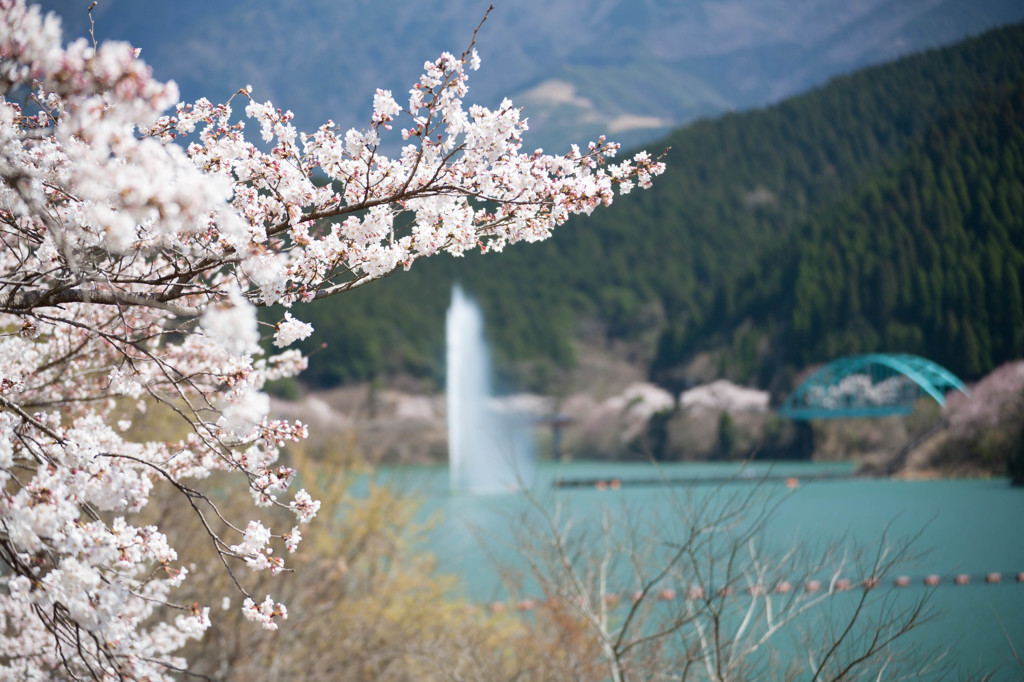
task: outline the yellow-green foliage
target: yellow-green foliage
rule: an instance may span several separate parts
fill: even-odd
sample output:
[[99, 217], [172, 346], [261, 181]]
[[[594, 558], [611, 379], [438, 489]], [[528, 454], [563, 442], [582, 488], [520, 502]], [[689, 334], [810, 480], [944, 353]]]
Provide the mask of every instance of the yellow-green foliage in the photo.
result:
[[[242, 598], [219, 560], [213, 557], [209, 538], [180, 494], [167, 492], [159, 496], [158, 511], [181, 537], [171, 538], [185, 564], [196, 562], [181, 599], [184, 605], [211, 595], [233, 594], [229, 608], [222, 611], [220, 602], [210, 604], [213, 625], [203, 640], [185, 652], [193, 671], [226, 680], [432, 680], [561, 679], [576, 677], [595, 660], [589, 646], [580, 643], [583, 628], [576, 627], [578, 637], [568, 637], [564, 609], [541, 607], [533, 617], [509, 609], [497, 612], [459, 598], [456, 577], [437, 574], [433, 556], [420, 547], [429, 524], [418, 520], [421, 503], [391, 487], [361, 480], [372, 472], [350, 451], [341, 450], [328, 457], [314, 458], [309, 451], [321, 450], [316, 443], [289, 448], [284, 459], [299, 472], [299, 483], [323, 503], [317, 518], [303, 530], [304, 539], [297, 553], [286, 560], [294, 572], [272, 577], [252, 572], [242, 564], [231, 564], [240, 583], [260, 602], [268, 593], [287, 605], [290, 617], [273, 633], [243, 620], [239, 608]], [[211, 482], [220, 493], [216, 503], [221, 513], [232, 519], [251, 518], [253, 511], [248, 493], [225, 476]], [[288, 527], [282, 516], [274, 527]]]
[[[244, 598], [218, 555], [206, 526], [183, 494], [160, 479], [145, 515], [161, 522], [180, 557], [177, 566], [187, 567], [190, 575], [177, 599], [185, 612], [194, 605], [211, 607], [212, 626], [202, 641], [190, 645], [185, 653], [192, 671], [222, 680], [411, 680], [590, 679], [602, 676], [594, 667], [598, 652], [572, 608], [554, 601], [538, 604], [530, 613], [522, 613], [512, 604], [492, 610], [460, 598], [457, 577], [438, 573], [433, 556], [422, 547], [433, 520], [421, 518], [422, 500], [415, 495], [375, 481], [372, 468], [356, 451], [356, 436], [314, 434], [310, 440], [289, 446], [282, 454], [282, 463], [297, 470], [296, 488], [305, 488], [323, 504], [317, 517], [304, 529], [298, 553], [285, 557], [290, 571], [275, 577], [250, 571], [241, 561], [225, 558], [239, 583], [258, 603], [268, 594], [287, 605], [290, 617], [273, 633], [243, 619], [239, 608]], [[215, 473], [208, 482], [211, 502], [195, 501], [210, 529], [230, 545], [241, 538], [220, 517], [240, 526], [256, 516], [280, 532], [291, 527], [290, 513], [256, 508], [241, 476]], [[120, 417], [134, 420], [129, 434], [134, 438], [180, 440], [188, 428], [171, 407], [154, 404], [137, 413], [135, 401], [125, 401]], [[228, 609], [222, 608], [221, 595], [229, 595]]]

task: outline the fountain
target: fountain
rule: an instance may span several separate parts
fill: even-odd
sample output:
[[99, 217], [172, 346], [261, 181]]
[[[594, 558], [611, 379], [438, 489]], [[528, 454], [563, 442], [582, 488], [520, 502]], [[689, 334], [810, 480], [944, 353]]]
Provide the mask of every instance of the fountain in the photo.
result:
[[447, 360], [447, 417], [449, 437], [450, 486], [453, 491], [473, 493], [490, 493], [514, 491], [531, 482], [533, 471], [533, 457], [531, 435], [527, 420], [518, 415], [499, 413], [494, 409], [490, 384], [490, 365], [483, 330], [483, 316], [477, 304], [465, 295], [460, 286], [455, 284], [446, 320]]

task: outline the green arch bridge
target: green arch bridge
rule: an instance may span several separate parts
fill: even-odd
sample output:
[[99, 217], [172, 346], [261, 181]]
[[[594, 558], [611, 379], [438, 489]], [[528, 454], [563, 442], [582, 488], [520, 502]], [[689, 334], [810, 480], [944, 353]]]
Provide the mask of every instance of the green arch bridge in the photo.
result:
[[933, 362], [917, 356], [904, 354], [868, 354], [842, 357], [820, 368], [790, 394], [779, 410], [779, 415], [796, 420], [828, 418], [877, 417], [911, 413], [918, 398], [929, 396], [944, 406], [947, 391], [956, 390], [970, 396], [963, 382], [949, 371]]

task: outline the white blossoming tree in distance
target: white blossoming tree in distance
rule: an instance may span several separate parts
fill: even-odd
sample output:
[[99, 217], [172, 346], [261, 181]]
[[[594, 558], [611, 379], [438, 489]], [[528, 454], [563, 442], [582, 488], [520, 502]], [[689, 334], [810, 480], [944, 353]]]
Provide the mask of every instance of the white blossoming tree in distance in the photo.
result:
[[[152, 493], [159, 485], [172, 488], [203, 523], [211, 547], [241, 592], [244, 615], [272, 630], [287, 613], [285, 605], [247, 593], [239, 566], [279, 573], [320, 506], [304, 490], [288, 491], [295, 472], [276, 463], [283, 443], [306, 436], [304, 424], [269, 420], [265, 381], [300, 373], [306, 362], [298, 351], [263, 352], [257, 307], [294, 304], [344, 292], [436, 253], [499, 250], [510, 243], [543, 240], [572, 214], [585, 213], [663, 172], [663, 164], [642, 152], [624, 163], [610, 163], [618, 145], [603, 140], [562, 156], [519, 153], [526, 122], [507, 100], [496, 110], [463, 106], [468, 70], [480, 64], [473, 45], [459, 57], [446, 53], [426, 65], [403, 108], [388, 91], [377, 91], [368, 128], [343, 131], [330, 121], [311, 134], [297, 134], [290, 113], [255, 100], [247, 87], [226, 103], [179, 103], [175, 84], [158, 82], [130, 45], [79, 40], [62, 47], [59, 21], [20, 0], [0, 0], [0, 552], [0, 673], [11, 679], [91, 678], [160, 680], [187, 665], [175, 652], [210, 626], [208, 606], [175, 604], [174, 593], [187, 574], [161, 528], [138, 521]], [[202, 489], [202, 480], [217, 469], [245, 478], [256, 506], [276, 506], [294, 512], [295, 528], [271, 529], [258, 522], [226, 518]], [[121, 413], [126, 403], [141, 411], [160, 403], [188, 424], [188, 435], [175, 442], [133, 442]], [[273, 346], [282, 349], [313, 331], [289, 312], [273, 329]], [[382, 138], [401, 120], [404, 145], [395, 157], [382, 154]], [[244, 137], [248, 122], [258, 124], [262, 146]], [[233, 117], [233, 105], [244, 104], [244, 117]]]

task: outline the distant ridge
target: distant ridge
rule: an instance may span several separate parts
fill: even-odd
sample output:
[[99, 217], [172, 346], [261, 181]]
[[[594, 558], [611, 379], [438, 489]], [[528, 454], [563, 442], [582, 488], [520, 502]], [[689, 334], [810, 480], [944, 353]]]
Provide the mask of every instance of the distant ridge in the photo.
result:
[[[728, 111], [768, 105], [822, 83], [830, 77], [930, 47], [944, 46], [994, 27], [1024, 20], [1024, 3], [1014, 0], [818, 0], [796, 4], [788, 0], [702, 0], [698, 2], [656, 2], [652, 0], [549, 0], [545, 2], [499, 2], [478, 37], [484, 67], [471, 81], [472, 100], [493, 107], [507, 94], [524, 106], [533, 124], [527, 145], [553, 151], [613, 129], [618, 140], [635, 145], [661, 137], [673, 126]], [[479, 0], [422, 0], [414, 5], [386, 0], [306, 0], [290, 3], [264, 0], [145, 2], [104, 0], [94, 9], [97, 37], [126, 39], [139, 46], [159, 77], [178, 80], [185, 98], [225, 98], [250, 83], [256, 96], [297, 112], [300, 129], [313, 129], [329, 118], [347, 126], [364, 124], [369, 115], [372, 94], [378, 86], [406, 93], [425, 60], [464, 48], [488, 4]], [[63, 14], [69, 35], [86, 36], [89, 26], [86, 0], [46, 0], [40, 4]], [[580, 108], [530, 96], [547, 82], [565, 82], [588, 104]]]

